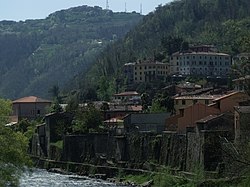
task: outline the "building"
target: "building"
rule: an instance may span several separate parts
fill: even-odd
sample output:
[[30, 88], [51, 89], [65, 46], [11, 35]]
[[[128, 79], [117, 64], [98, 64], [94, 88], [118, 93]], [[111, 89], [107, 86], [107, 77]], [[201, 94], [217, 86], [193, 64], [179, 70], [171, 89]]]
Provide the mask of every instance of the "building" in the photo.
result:
[[188, 107], [189, 106], [193, 105], [197, 103], [201, 103], [207, 105], [212, 104], [214, 99], [219, 98], [219, 96], [217, 95], [195, 95], [191, 96], [178, 96], [174, 98], [174, 107], [176, 114], [179, 114], [183, 109]]
[[246, 91], [250, 90], [250, 75], [246, 75], [245, 77], [241, 77], [237, 79], [234, 79], [233, 82], [234, 90], [237, 91]]
[[152, 82], [160, 80], [165, 80], [166, 78], [169, 74], [169, 66], [168, 64], [154, 61], [148, 61], [150, 60], [146, 61], [140, 61], [133, 63], [128, 63], [124, 65], [124, 73], [127, 79], [127, 83], [130, 84], [135, 83]]
[[[169, 131], [176, 131], [180, 133], [184, 133], [186, 132], [186, 128], [191, 127], [195, 127], [196, 125], [196, 121], [197, 121], [210, 115], [217, 115], [225, 113], [234, 113], [234, 107], [236, 106], [240, 106], [240, 104], [245, 102], [245, 101], [249, 100], [249, 96], [246, 94], [242, 92], [232, 92], [215, 98], [211, 100], [208, 101], [213, 103], [209, 104], [202, 103], [206, 101], [201, 99], [202, 100], [195, 102], [194, 101], [196, 100], [183, 100], [186, 102], [190, 102], [191, 103], [186, 105], [186, 103], [181, 107], [180, 108], [181, 105], [177, 105], [179, 112], [167, 119], [166, 124], [166, 130]], [[180, 100], [181, 104], [182, 104], [182, 100]]]
[[33, 96], [28, 96], [30, 97], [26, 97], [15, 100], [12, 102], [13, 114], [11, 115], [16, 116], [17, 116], [18, 120], [25, 118], [31, 120], [33, 120], [37, 118], [37, 117], [41, 117], [45, 116], [46, 113], [51, 104], [51, 101], [40, 98]]
[[205, 46], [190, 47], [190, 49], [186, 51], [173, 53], [170, 59], [170, 74], [173, 75], [183, 75], [190, 76], [188, 75], [201, 76], [206, 76], [223, 77], [227, 76], [230, 72], [230, 68], [232, 63], [230, 55], [223, 53], [216, 52], [212, 46], [208, 46], [204, 45]]
[[140, 94], [135, 91], [126, 91], [128, 92], [117, 93], [119, 94], [114, 94], [113, 99], [114, 101], [119, 103], [134, 104], [139, 104], [141, 102], [141, 98]]
[[143, 113], [139, 113], [137, 114], [130, 114], [123, 118], [124, 120], [124, 129], [126, 133], [135, 132], [149, 132], [162, 133], [165, 129], [165, 125], [166, 119], [170, 117], [170, 113], [151, 113], [147, 114]]

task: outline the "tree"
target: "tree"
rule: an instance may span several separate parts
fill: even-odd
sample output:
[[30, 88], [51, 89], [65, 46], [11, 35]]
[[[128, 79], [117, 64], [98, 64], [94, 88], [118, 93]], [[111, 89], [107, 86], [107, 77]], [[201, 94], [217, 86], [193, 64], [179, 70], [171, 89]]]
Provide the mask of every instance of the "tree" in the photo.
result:
[[0, 122], [0, 186], [14, 186], [18, 184], [19, 177], [21, 173], [21, 169], [26, 165], [30, 165], [32, 163], [31, 162], [27, 154], [28, 144], [28, 139], [20, 132], [16, 132], [11, 129], [4, 126], [6, 123], [9, 115], [11, 111], [11, 102], [6, 100], [0, 99], [0, 117], [1, 115]]
[[96, 109], [94, 105], [90, 103], [89, 103], [87, 107], [82, 109], [79, 109], [76, 114], [75, 116], [75, 120], [73, 122], [73, 132], [77, 134], [86, 133], [93, 131], [99, 131], [101, 126], [103, 122], [102, 115], [100, 111]]

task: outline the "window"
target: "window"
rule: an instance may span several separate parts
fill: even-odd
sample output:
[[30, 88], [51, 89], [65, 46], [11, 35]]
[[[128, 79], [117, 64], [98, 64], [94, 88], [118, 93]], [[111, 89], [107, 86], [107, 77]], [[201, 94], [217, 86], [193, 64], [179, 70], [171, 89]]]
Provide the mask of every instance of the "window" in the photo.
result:
[[186, 105], [186, 100], [182, 100], [182, 105]]
[[37, 110], [37, 114], [40, 115], [40, 110]]

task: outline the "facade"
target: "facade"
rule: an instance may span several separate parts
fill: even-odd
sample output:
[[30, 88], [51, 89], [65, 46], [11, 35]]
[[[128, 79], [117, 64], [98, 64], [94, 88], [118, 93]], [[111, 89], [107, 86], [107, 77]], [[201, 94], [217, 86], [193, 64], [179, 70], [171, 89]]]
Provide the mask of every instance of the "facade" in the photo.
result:
[[176, 132], [181, 133], [185, 134], [186, 132], [186, 128], [189, 127], [195, 127], [196, 125], [195, 126], [196, 121], [206, 117], [210, 115], [216, 115], [220, 114], [220, 111], [217, 109], [198, 102], [198, 103], [189, 106], [181, 110], [182, 111], [178, 114], [170, 117], [166, 122], [166, 130], [169, 131], [178, 131]]
[[[196, 121], [200, 120], [210, 115], [219, 115], [225, 113], [234, 113], [234, 107], [239, 105], [249, 100], [249, 96], [246, 94], [242, 92], [232, 92], [216, 98], [208, 101], [213, 103], [209, 104], [205, 104], [202, 102], [203, 100], [198, 101], [194, 103], [191, 102], [195, 100], [190, 100], [190, 105], [182, 105], [184, 106], [178, 108], [179, 112], [175, 115], [170, 117], [166, 122], [166, 130], [169, 131], [176, 131], [180, 133], [184, 133], [186, 132], [186, 128], [191, 127], [195, 127], [196, 125]], [[179, 101], [182, 102], [182, 100]]]
[[42, 117], [46, 114], [46, 110], [50, 107], [51, 103], [51, 101], [43, 99], [33, 96], [28, 96], [30, 97], [26, 97], [18, 99], [12, 102], [13, 114], [11, 115], [16, 116], [17, 116], [18, 120], [25, 118], [31, 120], [35, 119], [38, 117]]
[[223, 53], [219, 53], [212, 49], [212, 47], [208, 46], [197, 46], [199, 47], [195, 47], [189, 48], [191, 49], [187, 51], [174, 53], [170, 58], [170, 74], [173, 75], [187, 75], [208, 76], [223, 77], [227, 76], [230, 72], [230, 68], [232, 63], [230, 55]]
[[207, 105], [212, 104], [214, 99], [220, 97], [216, 95], [195, 95], [193, 96], [179, 96], [174, 98], [174, 107], [176, 114], [178, 114], [182, 111], [181, 110], [197, 103], [201, 103]]
[[124, 129], [126, 133], [135, 132], [151, 132], [162, 133], [165, 129], [165, 123], [166, 119], [170, 117], [170, 113], [161, 113], [149, 114], [142, 113], [138, 114], [130, 114], [123, 118], [124, 120]]
[[141, 98], [140, 94], [135, 91], [127, 91], [129, 92], [124, 92], [116, 94], [114, 94], [113, 98], [115, 102], [121, 103], [134, 104], [139, 104], [141, 100]]
[[165, 80], [166, 78], [169, 74], [169, 65], [165, 63], [158, 62], [152, 61], [137, 61], [139, 62], [132, 63], [128, 63], [124, 65], [124, 73], [127, 78], [127, 83], [136, 83], [151, 82], [159, 80]]

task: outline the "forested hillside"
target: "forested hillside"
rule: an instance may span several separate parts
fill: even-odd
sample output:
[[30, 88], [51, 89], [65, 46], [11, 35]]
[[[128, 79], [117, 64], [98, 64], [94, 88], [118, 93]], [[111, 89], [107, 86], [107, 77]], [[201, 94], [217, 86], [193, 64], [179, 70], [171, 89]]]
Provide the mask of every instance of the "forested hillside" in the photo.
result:
[[80, 7], [73, 8], [56, 12], [50, 15], [46, 19], [36, 20], [29, 20], [17, 22], [11, 21], [0, 21], [0, 96], [7, 98], [15, 98], [26, 95], [34, 95], [47, 97], [49, 88], [55, 85], [62, 87], [75, 76], [87, 70], [101, 50], [109, 43], [114, 42], [123, 36], [141, 20], [142, 16], [137, 13], [114, 13], [108, 10], [103, 10], [99, 7], [80, 6]]
[[[194, 44], [212, 44], [218, 47], [219, 50], [233, 55], [242, 52], [250, 52], [250, 0], [176, 0], [164, 6], [158, 6], [155, 11], [144, 17], [142, 22], [129, 32], [123, 40], [115, 43], [108, 46], [99, 57], [94, 66], [87, 76], [77, 77], [81, 81], [98, 83], [95, 87], [100, 90], [104, 90], [109, 91], [116, 83], [122, 79], [120, 71], [123, 64], [139, 59], [146, 58], [157, 58], [161, 60], [165, 58], [166, 63], [169, 54], [171, 53], [173, 45], [175, 41], [185, 41]], [[90, 86], [84, 83], [80, 89], [84, 90]], [[100, 75], [104, 75], [100, 82]], [[103, 82], [107, 83], [104, 89]]]

